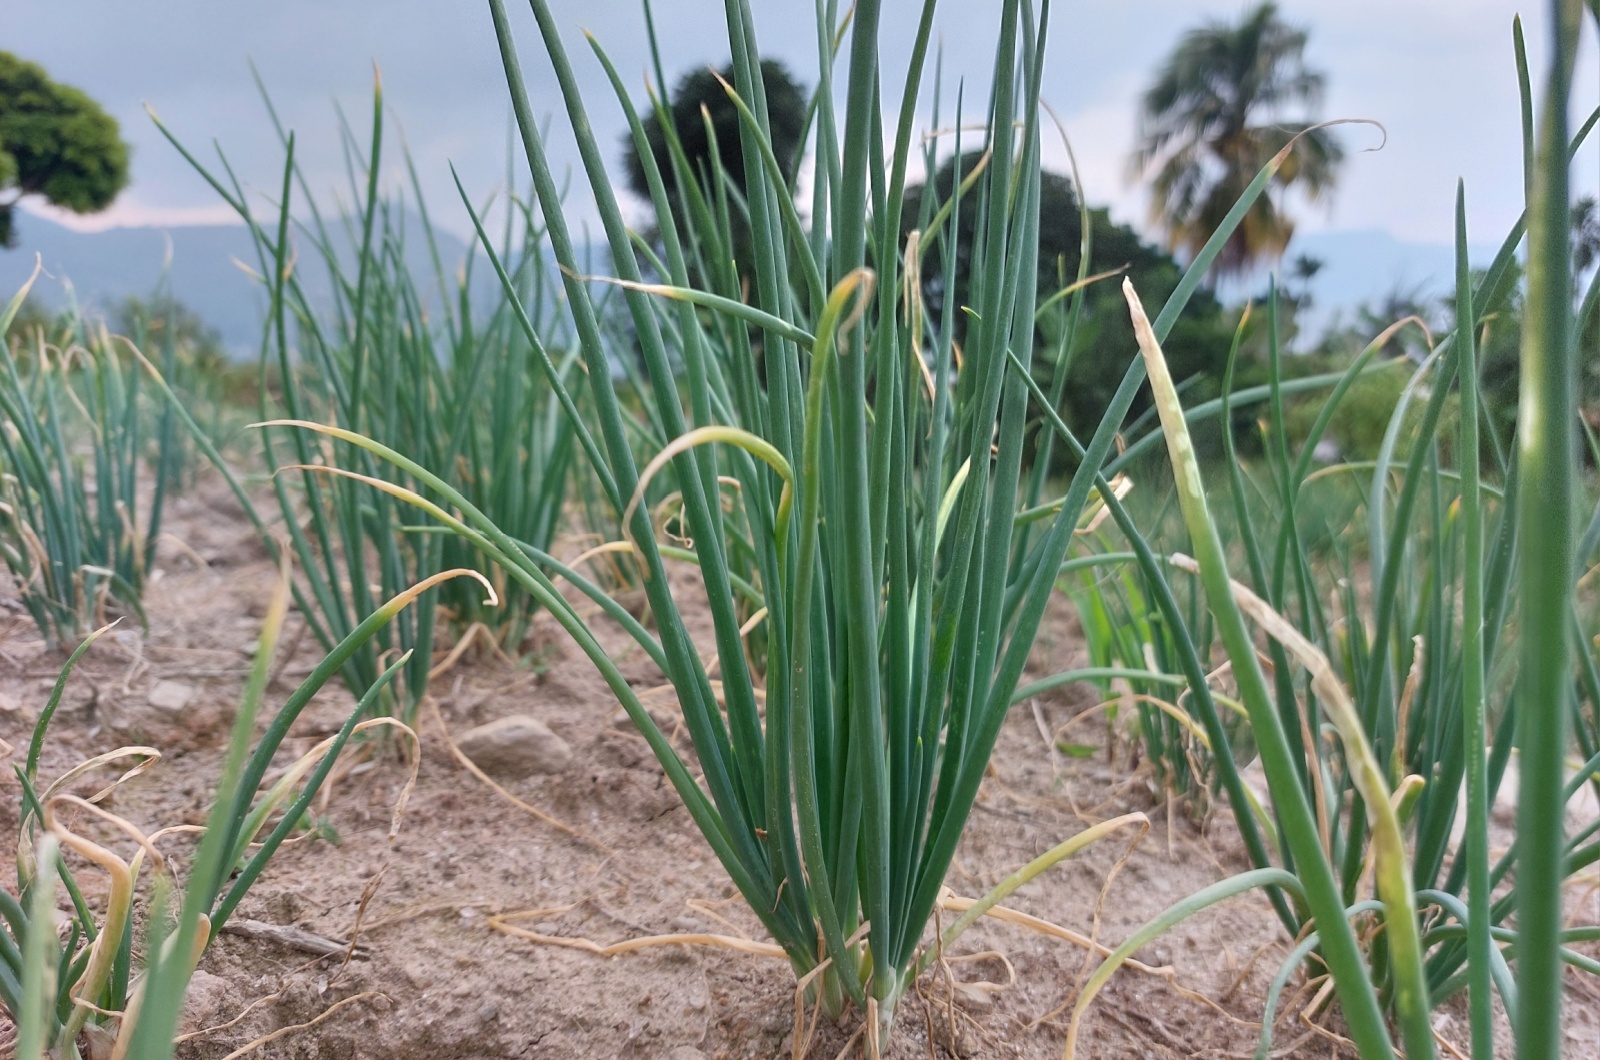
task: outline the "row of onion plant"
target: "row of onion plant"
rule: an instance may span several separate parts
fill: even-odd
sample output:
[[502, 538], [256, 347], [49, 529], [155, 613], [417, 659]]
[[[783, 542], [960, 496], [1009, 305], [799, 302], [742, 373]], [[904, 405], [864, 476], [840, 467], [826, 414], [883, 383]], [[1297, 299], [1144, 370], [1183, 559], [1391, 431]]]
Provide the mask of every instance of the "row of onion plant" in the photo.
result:
[[[112, 613], [133, 614], [143, 623], [142, 597], [161, 531], [165, 500], [177, 476], [179, 432], [158, 398], [153, 400], [129, 340], [112, 335], [106, 325], [71, 307], [47, 326], [12, 327], [35, 280], [30, 280], [0, 313], [0, 566], [15, 585], [16, 595], [45, 639], [54, 646], [72, 644]], [[179, 352], [168, 342], [160, 356], [174, 364]]]
[[[1264, 488], [1246, 479], [1232, 450], [1220, 468], [1201, 469], [1159, 342], [1131, 294], [1193, 559], [1178, 555], [1143, 567], [1154, 583], [1198, 575], [1231, 671], [1227, 691], [1246, 711], [1271, 795], [1255, 869], [1187, 900], [1129, 939], [1088, 983], [1079, 1013], [1120, 960], [1179, 919], [1246, 888], [1269, 887], [1298, 941], [1270, 991], [1260, 1055], [1270, 1050], [1273, 1005], [1295, 966], [1316, 951], [1338, 992], [1350, 1033], [1364, 1058], [1394, 1055], [1384, 1016], [1393, 1015], [1406, 1056], [1434, 1056], [1433, 1008], [1466, 989], [1473, 1057], [1492, 1057], [1497, 1002], [1526, 1057], [1559, 1055], [1562, 962], [1596, 973], [1600, 965], [1580, 950], [1600, 929], [1565, 922], [1559, 897], [1565, 883], [1600, 857], [1596, 819], [1566, 829], [1571, 799], [1596, 777], [1597, 659], [1577, 609], [1578, 560], [1593, 553], [1595, 532], [1577, 540], [1575, 516], [1584, 490], [1577, 474], [1576, 336], [1600, 303], [1600, 283], [1574, 295], [1570, 269], [1566, 169], [1600, 111], [1570, 139], [1566, 121], [1578, 6], [1556, 3], [1550, 77], [1537, 130], [1526, 64], [1519, 62], [1528, 126], [1529, 207], [1486, 271], [1469, 268], [1464, 189], [1456, 197], [1456, 327], [1440, 339], [1408, 384], [1373, 464], [1316, 469], [1311, 454], [1349, 389], [1393, 329], [1366, 350], [1325, 402], [1299, 454], [1288, 449], [1275, 346]], [[1511, 452], [1485, 428], [1477, 345], [1485, 320], [1473, 308], [1498, 303], [1501, 285], [1515, 282], [1514, 256], [1525, 230], [1529, 237], [1520, 410]], [[1333, 555], [1314, 556], [1300, 513], [1315, 494], [1352, 477], [1365, 484], [1364, 514], [1334, 537]], [[1519, 760], [1517, 833], [1508, 851], [1494, 856], [1489, 812], [1515, 752]], [[1196, 655], [1183, 667], [1192, 704], [1221, 697], [1201, 675], [1213, 661]], [[1182, 612], [1168, 602], [1161, 617], [1180, 642], [1197, 643]], [[1230, 755], [1211, 757], [1224, 781], [1238, 773]], [[1351, 945], [1350, 922], [1363, 925], [1364, 952]], [[1254, 810], [1234, 805], [1247, 834]]]
[[[78, 1060], [83, 1056], [160, 1060], [173, 1055], [177, 1023], [189, 981], [206, 949], [287, 840], [303, 831], [309, 808], [351, 738], [363, 729], [400, 723], [367, 717], [384, 687], [395, 678], [408, 660], [394, 658], [337, 732], [290, 764], [263, 790], [263, 780], [300, 713], [354, 652], [434, 584], [476, 572], [455, 569], [408, 588], [364, 618], [273, 712], [266, 713], [267, 688], [291, 595], [286, 574], [267, 610], [255, 658], [238, 709], [221, 774], [204, 828], [179, 825], [146, 832], [106, 807], [119, 786], [155, 765], [161, 753], [153, 747], [126, 746], [99, 754], [47, 781], [41, 777], [42, 756], [52, 723], [74, 669], [108, 626], [89, 634], [70, 655], [41, 711], [16, 774], [20, 787], [16, 890], [0, 886], [0, 1003], [17, 1029], [13, 1055], [24, 1060]], [[200, 833], [181, 885], [161, 850], [191, 831]], [[104, 903], [90, 903], [83, 884], [84, 864], [106, 876]], [[109, 772], [115, 776], [98, 794], [80, 798], [84, 778]], [[58, 901], [67, 904], [64, 931]]]
[[[387, 193], [382, 186], [386, 123], [380, 84], [374, 89], [371, 134], [363, 148], [346, 128], [344, 142], [350, 182], [337, 215], [324, 209], [296, 159], [296, 143], [268, 106], [285, 152], [279, 194], [267, 213], [258, 214], [224, 157], [215, 171], [161, 130], [248, 225], [269, 307], [261, 354], [261, 415], [314, 419], [365, 432], [444, 474], [453, 486], [531, 546], [546, 550], [558, 529], [575, 455], [572, 409], [563, 410], [554, 383], [572, 370], [574, 360], [555, 308], [559, 297], [537, 209], [512, 198], [494, 257], [505, 281], [481, 278], [482, 258], [447, 263], [408, 156], [409, 193]], [[487, 631], [494, 647], [520, 655], [535, 609], [533, 600], [470, 549], [385, 495], [315, 473], [318, 465], [358, 467], [369, 475], [394, 475], [385, 465], [344, 444], [316, 445], [306, 434], [266, 430], [259, 437], [279, 516], [273, 522], [258, 512], [253, 496], [218, 459], [270, 549], [285, 536], [297, 560], [296, 604], [325, 651], [351, 632], [372, 607], [439, 567], [476, 566], [501, 589], [502, 606], [485, 610], [478, 594], [447, 584], [349, 658], [342, 679], [358, 697], [373, 687], [387, 659], [404, 651], [411, 661], [380, 699], [379, 710], [410, 718], [425, 691], [434, 653], [437, 610], [456, 639]]]
[[[378, 439], [304, 420], [298, 426], [377, 455], [422, 484], [418, 491], [351, 466], [343, 474], [414, 505], [487, 552], [548, 609], [595, 664], [649, 743], [719, 860], [824, 1011], [860, 1010], [871, 1048], [883, 1047], [900, 998], [934, 955], [925, 932], [1089, 493], [1110, 488], [1098, 476], [1143, 379], [1131, 349], [1129, 370], [1070, 486], [1042, 518], [1019, 520], [1028, 407], [1026, 362], [1035, 330], [1040, 137], [1038, 96], [1050, 8], [1019, 0], [1001, 3], [990, 99], [976, 111], [989, 163], [942, 203], [925, 196], [914, 237], [902, 248], [900, 217], [914, 150], [930, 164], [935, 141], [915, 142], [936, 5], [923, 4], [908, 68], [879, 69], [880, 3], [818, 6], [818, 86], [810, 106], [815, 163], [808, 228], [771, 153], [751, 6], [730, 1], [727, 20], [746, 179], [738, 186], [715, 171], [706, 180], [676, 151], [676, 193], [668, 194], [627, 91], [596, 42], [592, 48], [614, 81], [646, 169], [663, 245], [654, 256], [626, 230], [569, 56], [548, 4], [532, 3], [544, 54], [561, 92], [651, 387], [648, 399], [667, 446], [641, 469], [591, 287], [585, 282], [503, 2], [490, 3], [519, 129], [566, 293], [594, 413], [575, 430], [626, 533], [655, 624], [653, 633], [599, 587], [519, 541], [447, 480]], [[587, 622], [551, 579], [564, 574], [654, 658], [677, 692], [695, 757], [687, 761], [650, 716]], [[958, 352], [953, 299], [936, 320], [924, 312], [918, 275], [927, 254], [952, 262], [959, 212], [976, 212], [970, 317]], [[699, 568], [698, 585], [670, 578], [645, 492], [668, 474], [678, 498], [675, 529]], [[1270, 162], [1191, 267], [1154, 326], [1164, 336], [1222, 245], [1282, 162]], [[962, 92], [943, 98], [934, 79], [933, 125], [961, 130], [975, 117]], [[708, 602], [713, 632], [697, 642], [682, 618], [685, 592]], [[746, 236], [748, 275], [732, 261], [736, 215]], [[1104, 833], [1093, 829], [1054, 848], [1048, 864]], [[764, 658], [752, 659], [746, 637], [765, 630]], [[742, 613], [738, 598], [756, 592], [760, 610]], [[746, 549], [748, 577], [734, 573]]]

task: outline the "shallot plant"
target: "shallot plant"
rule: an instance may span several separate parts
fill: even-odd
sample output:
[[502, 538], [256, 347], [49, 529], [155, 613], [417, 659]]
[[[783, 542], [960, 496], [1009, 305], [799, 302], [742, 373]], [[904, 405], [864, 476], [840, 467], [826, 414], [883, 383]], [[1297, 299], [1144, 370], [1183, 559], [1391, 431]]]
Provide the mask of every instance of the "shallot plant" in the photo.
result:
[[[41, 775], [41, 755], [71, 673], [107, 626], [85, 638], [69, 657], [38, 717], [22, 763], [13, 767], [22, 794], [16, 845], [16, 888], [0, 887], [0, 1005], [18, 1028], [17, 1058], [75, 1060], [82, 1056], [159, 1060], [170, 1056], [187, 985], [202, 955], [287, 839], [303, 827], [306, 813], [350, 739], [362, 729], [399, 722], [366, 718], [381, 690], [402, 670], [406, 656], [394, 659], [336, 733], [305, 754], [263, 790], [265, 775], [301, 711], [353, 653], [408, 605], [440, 581], [477, 572], [455, 569], [408, 588], [366, 617], [257, 728], [290, 595], [286, 579], [270, 604], [204, 828], [178, 826], [145, 833], [103, 805], [121, 783], [155, 766], [161, 757], [155, 747], [121, 747], [98, 755], [47, 781]], [[159, 849], [175, 832], [201, 832], [186, 878], [179, 884]], [[107, 876], [106, 900], [99, 910], [86, 901], [81, 884], [85, 866]], [[109, 771], [117, 776], [87, 800], [70, 792], [83, 777]], [[58, 926], [57, 895], [63, 895], [70, 911], [64, 938]], [[143, 946], [136, 946], [138, 913], [147, 925]], [[143, 884], [147, 867], [154, 883]]]
[[[668, 444], [642, 468], [635, 459], [609, 348], [572, 238], [503, 0], [489, 4], [535, 192], [562, 275], [594, 415], [574, 429], [625, 529], [655, 627], [651, 632], [602, 589], [515, 538], [447, 480], [389, 446], [341, 427], [299, 424], [388, 460], [425, 489], [346, 469], [381, 490], [418, 506], [483, 550], [539, 599], [594, 663], [651, 746], [719, 860], [822, 1011], [860, 1011], [871, 1051], [883, 1048], [901, 998], [935, 952], [926, 929], [1090, 491], [1110, 492], [1098, 473], [1143, 379], [1134, 359], [1067, 492], [1024, 520], [1027, 377], [1035, 331], [1040, 158], [1039, 93], [1051, 7], [1025, 0], [997, 4], [998, 38], [988, 100], [974, 115], [964, 97], [922, 99], [935, 20], [933, 0], [922, 5], [906, 70], [879, 67], [880, 0], [818, 6], [809, 226], [771, 153], [752, 5], [730, 0], [726, 10], [746, 179], [698, 167], [674, 148], [675, 192], [669, 195], [627, 91], [597, 42], [591, 47], [613, 80], [643, 160], [663, 245], [658, 257], [627, 229], [557, 20], [545, 0], [532, 1], [545, 66], [555, 75], [651, 386], [648, 398]], [[556, 589], [563, 575], [631, 633], [673, 684], [694, 749], [687, 758], [659, 728], [577, 607]], [[941, 202], [925, 196], [912, 237], [901, 242], [901, 214], [915, 151], [931, 172], [941, 140], [914, 136], [920, 115], [959, 141], [977, 135], [988, 162]], [[929, 255], [943, 255], [950, 275], [960, 212], [976, 215], [971, 305], [925, 313], [918, 276]], [[667, 475], [681, 498], [673, 532], [698, 564], [698, 582], [671, 580], [645, 491]], [[1153, 324], [1164, 336], [1222, 245], [1282, 162], [1268, 162]], [[697, 596], [710, 608], [710, 636], [691, 634], [683, 608]], [[734, 214], [746, 228], [752, 261], [732, 262]], [[1055, 849], [1057, 859], [1104, 833], [1092, 829]], [[754, 660], [745, 643], [755, 628], [765, 631], [765, 655]], [[748, 576], [734, 580], [737, 550], [748, 549]], [[742, 613], [736, 599], [748, 588], [762, 606]], [[968, 316], [958, 347], [955, 313]]]
[[74, 643], [112, 613], [131, 614], [143, 622], [142, 594], [153, 563], [167, 495], [177, 479], [177, 427], [151, 399], [133, 345], [77, 310], [62, 316], [62, 328], [23, 334], [11, 327], [33, 283], [31, 279], [0, 311], [0, 568], [43, 637], [54, 647]]
[[[548, 549], [561, 517], [576, 454], [571, 417], [561, 408], [550, 381], [572, 369], [575, 359], [555, 308], [559, 298], [537, 211], [513, 198], [493, 251], [516, 303], [505, 297], [500, 281], [478, 282], [484, 262], [474, 253], [448, 265], [407, 156], [410, 194], [386, 192], [380, 182], [390, 130], [380, 83], [374, 87], [371, 132], [364, 148], [345, 137], [351, 180], [342, 217], [317, 197], [297, 159], [296, 141], [267, 106], [281, 139], [284, 160], [275, 208], [263, 217], [223, 158], [219, 169], [204, 164], [157, 120], [157, 126], [247, 225], [269, 307], [261, 347], [260, 415], [318, 419], [368, 433], [447, 475], [452, 484], [525, 542]], [[308, 470], [312, 464], [361, 462], [365, 454], [342, 446], [318, 448], [306, 435], [257, 432], [282, 525], [273, 528], [225, 461], [216, 460], [271, 552], [284, 535], [297, 562], [297, 608], [324, 650], [331, 650], [376, 606], [435, 569], [483, 563], [472, 550], [429, 529], [405, 504]], [[519, 655], [532, 621], [535, 602], [488, 565], [483, 575], [500, 584], [502, 607], [484, 609], [479, 591], [448, 583], [348, 658], [342, 678], [355, 696], [366, 695], [393, 654], [410, 652], [410, 663], [378, 700], [379, 711], [412, 721], [433, 667], [438, 614], [458, 641], [487, 633], [490, 646]], [[374, 462], [364, 470], [381, 475], [386, 468]], [[196, 431], [186, 410], [179, 417]]]
[[[1566, 121], [1580, 5], [1553, 3], [1550, 70], [1537, 127], [1518, 26], [1518, 51], [1527, 119], [1529, 208], [1483, 273], [1468, 268], [1465, 189], [1456, 200], [1456, 327], [1441, 337], [1406, 389], [1373, 467], [1332, 471], [1366, 476], [1366, 511], [1336, 546], [1333, 570], [1319, 569], [1296, 511], [1328, 478], [1312, 468], [1311, 452], [1372, 348], [1327, 399], [1301, 454], [1284, 447], [1282, 401], [1274, 397], [1267, 464], [1274, 519], [1253, 516], [1236, 462], [1202, 468], [1157, 337], [1132, 291], [1128, 299], [1149, 371], [1193, 558], [1170, 555], [1166, 577], [1198, 577], [1269, 785], [1268, 856], [1255, 869], [1190, 897], [1129, 938], [1087, 982], [1073, 1024], [1120, 961], [1185, 916], [1250, 887], [1270, 887], [1297, 942], [1270, 990], [1258, 1057], [1268, 1055], [1275, 1002], [1295, 967], [1316, 952], [1341, 1001], [1348, 1032], [1363, 1057], [1435, 1056], [1434, 1007], [1465, 988], [1474, 1060], [1493, 1057], [1497, 1007], [1509, 1023], [1523, 1058], [1560, 1055], [1561, 964], [1600, 972], [1577, 944], [1600, 938], [1600, 927], [1568, 923], [1560, 908], [1563, 884], [1600, 858], [1600, 819], [1583, 820], [1567, 835], [1571, 799], [1596, 778], [1595, 711], [1600, 708], [1600, 656], [1579, 632], [1577, 558], [1593, 555], [1597, 529], [1577, 541], [1575, 516], [1585, 488], [1577, 472], [1576, 335], [1600, 305], [1600, 283], [1575, 294], [1571, 276], [1567, 167], [1600, 111], [1571, 136]], [[1495, 305], [1525, 231], [1528, 239], [1520, 405], [1512, 453], [1501, 452], [1484, 424], [1477, 307]], [[1514, 750], [1519, 755], [1518, 828], [1508, 851], [1494, 856], [1489, 814]], [[1236, 512], [1237, 549], [1227, 548], [1217, 502]], [[1366, 571], [1358, 574], [1349, 554], [1358, 540], [1367, 547]], [[1213, 695], [1206, 680], [1190, 680], [1194, 703]], [[1237, 770], [1220, 754], [1213, 759], [1223, 779]], [[1582, 766], [1569, 778], [1566, 764], [1575, 751]]]

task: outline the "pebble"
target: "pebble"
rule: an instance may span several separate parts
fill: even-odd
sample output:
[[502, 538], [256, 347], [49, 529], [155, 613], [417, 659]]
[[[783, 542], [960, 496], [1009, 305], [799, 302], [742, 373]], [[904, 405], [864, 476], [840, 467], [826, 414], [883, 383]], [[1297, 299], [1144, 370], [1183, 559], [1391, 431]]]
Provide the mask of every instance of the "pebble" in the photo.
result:
[[692, 1046], [685, 1045], [674, 1048], [668, 1055], [667, 1060], [706, 1060], [706, 1054]]
[[15, 714], [23, 723], [30, 723], [36, 719], [36, 712], [32, 709], [23, 705], [22, 701], [15, 697], [4, 693], [0, 693], [0, 713]]
[[456, 739], [459, 749], [486, 773], [500, 778], [520, 779], [536, 774], [562, 773], [572, 761], [571, 747], [540, 720], [524, 715], [510, 715], [471, 729]]
[[168, 680], [160, 680], [149, 692], [147, 702], [152, 706], [163, 710], [175, 712], [186, 708], [194, 696], [194, 687], [182, 683]]

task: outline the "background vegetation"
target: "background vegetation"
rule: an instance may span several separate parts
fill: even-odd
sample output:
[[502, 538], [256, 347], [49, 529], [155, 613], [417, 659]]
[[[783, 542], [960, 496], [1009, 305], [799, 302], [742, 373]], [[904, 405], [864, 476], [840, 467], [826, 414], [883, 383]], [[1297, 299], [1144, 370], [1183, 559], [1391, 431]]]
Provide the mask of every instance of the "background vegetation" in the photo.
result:
[[[804, 1007], [859, 1019], [868, 1056], [887, 1049], [901, 999], [968, 925], [1020, 885], [1143, 815], [1088, 827], [1001, 882], [949, 927], [933, 916], [1005, 718], [1018, 702], [1068, 683], [1096, 682], [1171, 797], [1230, 811], [1251, 867], [1182, 900], [1117, 946], [1080, 987], [1066, 1048], [1100, 987], [1139, 947], [1210, 904], [1259, 888], [1294, 944], [1268, 992], [1259, 1056], [1272, 1054], [1273, 1007], [1293, 975], [1321, 974], [1362, 1057], [1432, 1057], [1438, 1009], [1464, 990], [1475, 1060], [1488, 1060], [1502, 1018], [1527, 1058], [1558, 1055], [1563, 963], [1593, 973], [1598, 926], [1564, 920], [1562, 888], [1600, 859], [1599, 820], [1566, 834], [1568, 803], [1600, 774], [1600, 664], [1583, 576], [1600, 547], [1600, 513], [1577, 443], [1597, 454], [1600, 225], [1592, 202], [1570, 203], [1566, 165], [1599, 120], [1567, 127], [1580, 5], [1556, 0], [1551, 61], [1538, 106], [1518, 26], [1515, 49], [1527, 123], [1529, 206], [1485, 268], [1469, 262], [1466, 189], [1457, 190], [1455, 285], [1444, 302], [1394, 298], [1320, 337], [1297, 334], [1316, 262], [1300, 260], [1248, 307], [1225, 307], [1206, 284], [1282, 254], [1296, 204], [1332, 191], [1343, 149], [1313, 114], [1324, 80], [1305, 60], [1309, 37], [1266, 4], [1184, 35], [1146, 93], [1133, 171], [1150, 178], [1164, 250], [1083, 200], [1074, 180], [1042, 170], [1043, 5], [1005, 0], [982, 119], [931, 111], [954, 142], [916, 141], [917, 93], [888, 110], [886, 84], [921, 85], [935, 22], [927, 5], [907, 72], [878, 68], [878, 0], [817, 27], [834, 46], [809, 89], [755, 50], [750, 5], [735, 2], [727, 67], [691, 73], [638, 109], [599, 42], [590, 42], [630, 120], [624, 184], [650, 205], [654, 228], [631, 232], [549, 3], [531, 11], [606, 234], [603, 266], [576, 244], [503, 2], [490, 3], [531, 190], [494, 235], [463, 193], [479, 242], [459, 273], [445, 268], [422, 197], [379, 187], [387, 123], [379, 90], [338, 206], [312, 195], [285, 129], [277, 198], [260, 212], [231, 172], [179, 148], [250, 229], [269, 312], [253, 380], [226, 366], [205, 326], [161, 293], [106, 322], [11, 301], [0, 325], [0, 558], [41, 636], [69, 656], [20, 769], [18, 890], [0, 892], [0, 991], [26, 1059], [78, 1056], [80, 1032], [121, 1055], [165, 1057], [193, 966], [358, 732], [408, 739], [438, 657], [481, 643], [532, 669], [532, 616], [543, 609], [594, 665], [644, 738], [722, 867], [791, 964]], [[88, 843], [57, 815], [82, 806], [36, 775], [39, 752], [72, 665], [115, 612], [138, 616], [166, 499], [205, 467], [218, 469], [285, 574], [267, 619], [203, 837], [180, 885], [147, 840], [129, 860]], [[0, 181], [74, 209], [103, 206], [125, 177], [125, 153], [93, 105], [0, 54], [0, 90], [23, 102], [0, 112]], [[338, 733], [260, 790], [300, 708], [336, 674], [359, 702]], [[258, 734], [257, 704], [291, 598], [324, 658]], [[1035, 635], [1059, 592], [1079, 610], [1092, 666], [1021, 683]], [[693, 752], [673, 742], [596, 629], [614, 622], [673, 686]], [[1500, 852], [1488, 814], [1516, 760], [1518, 833]], [[105, 910], [88, 908], [69, 862], [87, 858], [113, 879]], [[554, 555], [562, 526], [602, 539], [572, 563]], [[147, 854], [156, 877], [135, 946], [137, 882]], [[332, 304], [312, 299], [300, 278], [313, 267], [329, 274]], [[267, 424], [248, 436], [233, 429], [241, 399]], [[58, 881], [74, 909], [63, 932], [54, 921]], [[495, 276], [487, 300], [471, 284], [475, 268]]]

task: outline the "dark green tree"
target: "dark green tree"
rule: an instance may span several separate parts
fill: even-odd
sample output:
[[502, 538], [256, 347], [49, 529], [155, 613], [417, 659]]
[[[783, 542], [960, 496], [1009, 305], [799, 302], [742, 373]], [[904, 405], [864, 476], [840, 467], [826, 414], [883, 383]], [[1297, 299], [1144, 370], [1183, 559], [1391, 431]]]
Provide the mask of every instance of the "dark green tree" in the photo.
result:
[[57, 206], [79, 213], [92, 213], [107, 207], [127, 182], [129, 149], [120, 137], [117, 122], [83, 91], [53, 82], [41, 67], [0, 51], [0, 247], [14, 244], [14, 211], [19, 199], [34, 194]]
[[[1489, 306], [1477, 310], [1484, 317], [1479, 334], [1483, 407], [1504, 444], [1510, 445], [1519, 410], [1522, 345], [1523, 287], [1520, 270], [1514, 262], [1510, 280], [1501, 284]], [[1578, 411], [1591, 428], [1600, 431], [1600, 312], [1579, 318], [1575, 337], [1578, 374]], [[1584, 239], [1576, 232], [1573, 247], [1575, 277], [1593, 264], [1593, 248], [1584, 245]], [[1575, 303], [1580, 307], [1585, 306], [1586, 284], [1575, 292]], [[1594, 208], [1580, 201], [1574, 212]], [[1582, 223], [1576, 216], [1575, 225]]]
[[1185, 34], [1142, 99], [1138, 146], [1130, 164], [1135, 180], [1152, 174], [1150, 219], [1166, 233], [1168, 249], [1198, 252], [1264, 164], [1293, 140], [1294, 148], [1274, 180], [1275, 195], [1262, 195], [1216, 260], [1216, 274], [1241, 273], [1260, 260], [1281, 256], [1294, 230], [1293, 221], [1284, 210], [1284, 193], [1294, 188], [1313, 201], [1332, 190], [1344, 150], [1328, 129], [1313, 129], [1309, 114], [1320, 103], [1326, 77], [1304, 64], [1308, 31], [1287, 25], [1279, 17], [1276, 4], [1268, 0], [1246, 13], [1239, 25], [1213, 21]]
[[[668, 102], [672, 128], [690, 166], [701, 181], [708, 181], [713, 174], [712, 136], [721, 168], [742, 192], [747, 184], [738, 112], [718, 78], [732, 85], [735, 73], [730, 65], [715, 73], [707, 67], [691, 71], [680, 79]], [[780, 61], [762, 60], [761, 69], [773, 152], [786, 181], [792, 181], [800, 156], [807, 112], [806, 92]], [[672, 162], [667, 133], [656, 110], [650, 108], [643, 120], [646, 136], [669, 195], [678, 191], [678, 174]], [[625, 162], [629, 187], [635, 194], [648, 201], [649, 190], [642, 161], [631, 136], [625, 140]]]
[[[1066, 371], [1061, 414], [1075, 431], [1092, 432], [1137, 350], [1127, 306], [1120, 289], [1120, 275], [1129, 275], [1146, 303], [1162, 304], [1175, 288], [1183, 273], [1170, 254], [1145, 242], [1132, 228], [1114, 222], [1105, 208], [1090, 208], [1091, 244], [1090, 275], [1118, 270], [1117, 276], [1094, 283], [1086, 291], [1082, 317], [1064, 359], [1057, 361], [1069, 299], [1058, 299], [1042, 313], [1035, 337], [1035, 364], [1042, 386], [1050, 393], [1059, 372]], [[1083, 209], [1073, 182], [1064, 174], [1041, 173], [1038, 284], [1040, 305], [1076, 279], [1081, 258]], [[1210, 291], [1200, 290], [1191, 297], [1188, 308], [1163, 345], [1177, 379], [1199, 376], [1198, 386], [1219, 388], [1231, 339], [1231, 321]], [[947, 247], [942, 239], [923, 249], [922, 284], [928, 322], [936, 327], [943, 318], [946, 300], [954, 297], [956, 337], [960, 342], [966, 317], [959, 307], [970, 304], [969, 261], [978, 229], [981, 197], [975, 188], [963, 195], [955, 241]], [[902, 222], [903, 235], [926, 223], [940, 205], [948, 201], [956, 188], [957, 160], [953, 155], [937, 168], [932, 181], [933, 198], [926, 202], [928, 184], [908, 188]], [[960, 172], [969, 176], [981, 156], [972, 152], [961, 157]], [[1129, 419], [1138, 417], [1148, 406], [1148, 394], [1134, 404]], [[946, 276], [947, 260], [954, 260], [954, 275]]]
[[[642, 109], [645, 138], [673, 209], [678, 234], [687, 249], [690, 270], [696, 274], [697, 282], [730, 297], [738, 297], [753, 275], [754, 253], [746, 204], [748, 177], [741, 133], [741, 116], [723, 84], [734, 85], [736, 73], [730, 64], [717, 72], [705, 66], [683, 75], [669, 98], [660, 105]], [[768, 59], [760, 63], [771, 149], [787, 187], [791, 190], [803, 147], [808, 111], [807, 93], [780, 61]], [[725, 230], [714, 220], [709, 228], [700, 227], [681, 186], [688, 180], [715, 213], [720, 170], [729, 205]], [[648, 204], [651, 200], [643, 160], [631, 134], [624, 138], [624, 162], [629, 188]], [[660, 218], [643, 235], [660, 247]], [[752, 172], [760, 172], [762, 160], [752, 159]], [[681, 152], [681, 161], [674, 160], [673, 141]], [[760, 335], [751, 336], [757, 352], [761, 346]], [[754, 109], [755, 100], [744, 101]]]
[[[1503, 447], [1511, 444], [1516, 424], [1520, 397], [1524, 296], [1523, 271], [1515, 260], [1486, 301], [1474, 307], [1479, 316], [1478, 340], [1483, 410]], [[1583, 196], [1571, 207], [1571, 248], [1574, 306], [1579, 312], [1575, 337], [1578, 372], [1578, 400], [1580, 414], [1591, 428], [1600, 433], [1600, 304], [1591, 305], [1588, 300], [1596, 264], [1600, 262], [1600, 212], [1593, 197]], [[1454, 299], [1442, 299], [1446, 329], [1455, 327]], [[1482, 271], [1474, 270], [1474, 284], [1482, 280]]]
[[[670, 132], [661, 120], [662, 112], [653, 107], [646, 111], [643, 122], [646, 138], [667, 192], [672, 199], [681, 238], [690, 246], [726, 241], [726, 246], [708, 251], [716, 260], [730, 254], [738, 269], [726, 282], [730, 284], [750, 278], [753, 258], [745, 196], [748, 187], [739, 113], [719, 78], [732, 85], [736, 76], [731, 65], [715, 73], [706, 67], [684, 74], [663, 109], [671, 121]], [[790, 189], [802, 153], [808, 106], [806, 92], [778, 60], [763, 60], [760, 66], [773, 154]], [[709, 202], [715, 203], [718, 168], [734, 193], [729, 195], [728, 232], [696, 231], [691, 212], [681, 194], [680, 181], [690, 179]], [[648, 203], [649, 191], [642, 160], [630, 135], [625, 141], [624, 161], [630, 190]], [[674, 164], [671, 140], [677, 140], [687, 172]], [[753, 159], [754, 171], [760, 171], [761, 160]]]
[[1571, 212], [1571, 235], [1574, 282], [1579, 282], [1600, 259], [1600, 209], [1594, 196], [1583, 196], [1574, 203]]

